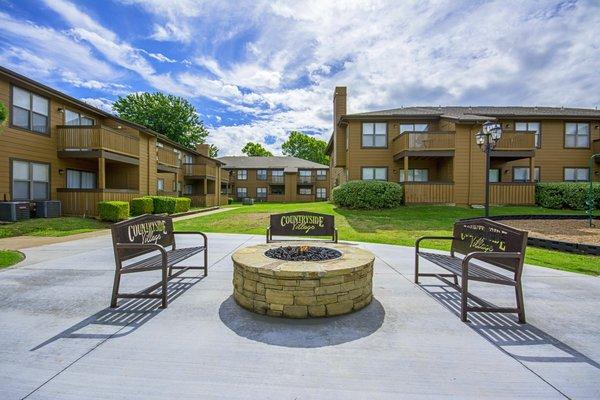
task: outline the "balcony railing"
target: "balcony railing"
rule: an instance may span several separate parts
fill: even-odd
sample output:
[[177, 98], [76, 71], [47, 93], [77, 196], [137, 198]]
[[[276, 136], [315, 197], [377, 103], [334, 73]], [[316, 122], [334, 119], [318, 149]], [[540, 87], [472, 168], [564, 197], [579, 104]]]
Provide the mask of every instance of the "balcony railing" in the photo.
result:
[[166, 146], [157, 148], [157, 155], [158, 163], [161, 164], [174, 167], [178, 167], [180, 163], [179, 159], [179, 155], [175, 152], [173, 148]]
[[[600, 154], [600, 139], [597, 139], [592, 142], [592, 149], [594, 154]], [[600, 159], [598, 158], [595, 159], [598, 161], [600, 161]]]
[[202, 164], [183, 164], [184, 176], [215, 177], [216, 175], [216, 168], [213, 166]]
[[455, 132], [443, 131], [441, 132], [405, 132], [394, 138], [392, 146], [395, 154], [405, 151], [436, 151], [453, 150], [455, 146]]
[[216, 196], [213, 194], [195, 194], [189, 195], [185, 194], [181, 197], [187, 197], [191, 199], [191, 205], [195, 207], [209, 207], [217, 205], [216, 202]]
[[490, 204], [515, 205], [530, 205], [535, 203], [535, 182], [525, 182], [517, 183], [511, 182], [513, 183], [490, 183]]
[[404, 196], [406, 204], [421, 204], [425, 203], [438, 204], [449, 204], [454, 203], [454, 184], [451, 182], [406, 182], [402, 184], [404, 188]]
[[527, 132], [509, 131], [503, 131], [502, 135], [495, 148], [495, 150], [535, 150], [535, 134]]
[[273, 184], [284, 184], [284, 176], [271, 176], [270, 183]]
[[104, 150], [129, 156], [135, 157], [139, 157], [139, 138], [135, 137], [105, 126], [100, 125], [88, 126], [77, 126], [59, 125], [57, 128], [57, 147], [59, 151], [77, 151]]

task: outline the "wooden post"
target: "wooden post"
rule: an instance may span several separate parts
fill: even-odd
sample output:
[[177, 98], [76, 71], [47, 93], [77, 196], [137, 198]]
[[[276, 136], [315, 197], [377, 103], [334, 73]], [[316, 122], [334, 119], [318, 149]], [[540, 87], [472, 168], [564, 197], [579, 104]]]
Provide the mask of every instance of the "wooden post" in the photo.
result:
[[530, 173], [530, 182], [535, 182], [535, 157], [530, 157], [530, 167], [529, 165]]
[[101, 157], [99, 158], [98, 159], [98, 189], [103, 190], [106, 188], [105, 169], [105, 158]]
[[408, 182], [409, 181], [408, 177], [409, 165], [409, 158], [410, 157], [406, 156], [404, 158], [404, 182]]

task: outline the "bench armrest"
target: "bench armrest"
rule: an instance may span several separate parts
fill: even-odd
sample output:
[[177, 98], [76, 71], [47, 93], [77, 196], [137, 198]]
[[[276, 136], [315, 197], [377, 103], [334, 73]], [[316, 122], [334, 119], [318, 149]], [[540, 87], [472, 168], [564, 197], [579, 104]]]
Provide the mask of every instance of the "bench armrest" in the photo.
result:
[[416, 252], [418, 253], [419, 251], [420, 242], [423, 240], [433, 239], [434, 240], [452, 240], [456, 239], [454, 237], [446, 236], [425, 236], [418, 238], [415, 243]]
[[161, 245], [153, 243], [144, 243], [146, 244], [138, 243], [116, 243], [115, 246], [117, 250], [122, 249], [126, 249], [153, 250], [160, 251], [161, 255], [163, 267], [167, 267], [167, 253], [164, 247]]
[[203, 238], [204, 243], [204, 247], [207, 248], [207, 244], [208, 240], [207, 239], [207, 235], [202, 232], [196, 231], [175, 231], [174, 230], [173, 235], [181, 235], [185, 234], [190, 235], [201, 235]]

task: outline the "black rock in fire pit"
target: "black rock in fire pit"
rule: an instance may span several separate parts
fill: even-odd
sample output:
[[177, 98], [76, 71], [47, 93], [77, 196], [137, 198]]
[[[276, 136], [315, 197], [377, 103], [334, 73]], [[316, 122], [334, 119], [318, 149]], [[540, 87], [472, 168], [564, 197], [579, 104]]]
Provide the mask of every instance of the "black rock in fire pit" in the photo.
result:
[[279, 259], [287, 261], [322, 261], [329, 260], [341, 257], [342, 253], [339, 251], [331, 248], [311, 246], [284, 246], [276, 248], [270, 249], [265, 252], [265, 255], [271, 258]]

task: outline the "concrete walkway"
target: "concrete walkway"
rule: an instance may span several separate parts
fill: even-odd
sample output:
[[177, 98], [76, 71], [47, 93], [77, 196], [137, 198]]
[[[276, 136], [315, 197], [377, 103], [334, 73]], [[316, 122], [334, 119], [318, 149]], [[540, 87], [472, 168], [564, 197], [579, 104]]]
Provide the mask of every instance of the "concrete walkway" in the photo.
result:
[[[204, 279], [190, 275], [170, 283], [170, 308], [161, 311], [154, 300], [122, 301], [122, 306], [114, 311], [108, 307], [114, 268], [110, 238], [106, 235], [26, 249], [27, 259], [17, 267], [0, 272], [0, 399], [286, 399], [511, 398], [600, 398], [600, 279], [531, 266], [526, 267], [524, 278], [526, 307], [529, 324], [519, 326], [512, 315], [471, 315], [471, 323], [463, 324], [456, 314], [458, 294], [431, 278], [419, 286], [412, 283], [413, 249], [387, 245], [359, 244], [377, 254], [374, 279], [375, 300], [366, 308], [354, 314], [328, 319], [294, 321], [255, 315], [239, 308], [231, 299], [232, 266], [229, 257], [237, 247], [264, 242], [263, 236], [210, 234], [210, 275]], [[473, 291], [499, 305], [511, 305], [515, 298], [511, 288], [478, 285]], [[159, 272], [124, 276], [124, 290], [140, 288], [160, 277]], [[193, 243], [194, 237], [183, 237], [182, 246]]]

